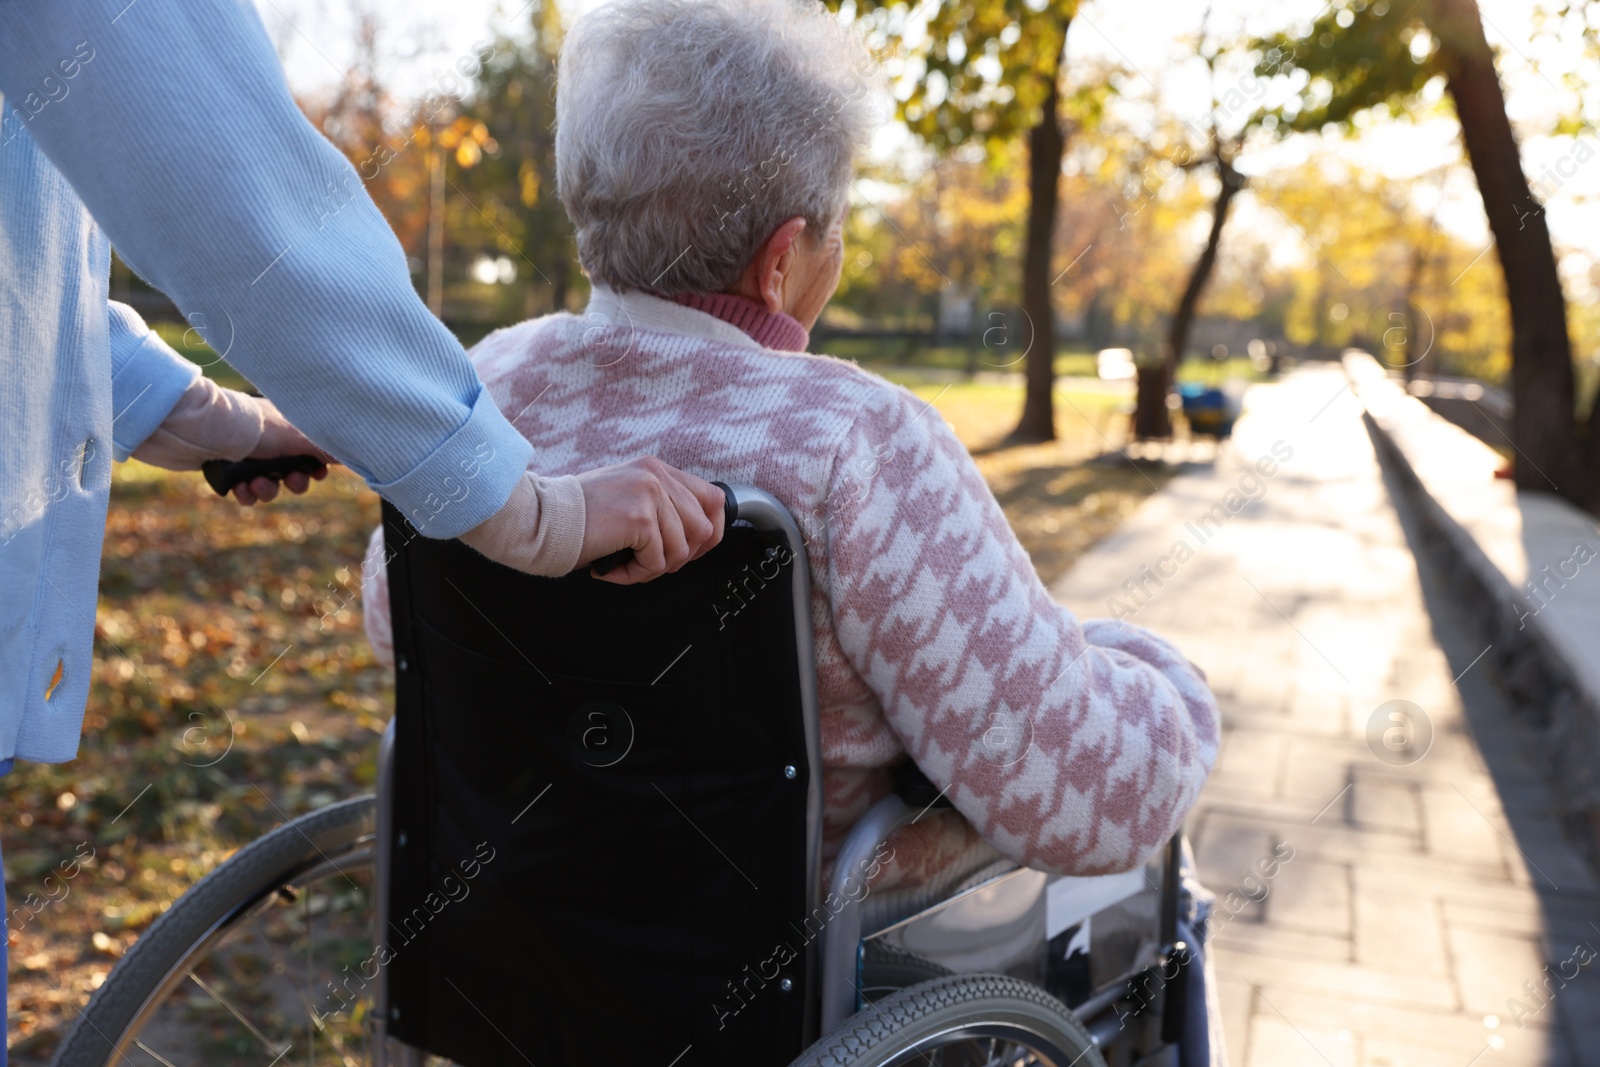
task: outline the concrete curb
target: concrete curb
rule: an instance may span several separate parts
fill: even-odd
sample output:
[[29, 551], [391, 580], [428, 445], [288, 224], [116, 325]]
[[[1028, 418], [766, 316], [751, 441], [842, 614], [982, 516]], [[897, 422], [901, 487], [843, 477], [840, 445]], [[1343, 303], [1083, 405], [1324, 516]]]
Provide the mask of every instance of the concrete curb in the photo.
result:
[[1352, 350], [1344, 353], [1343, 364], [1380, 457], [1414, 504], [1435, 556], [1452, 578], [1462, 583], [1481, 606], [1478, 621], [1491, 645], [1486, 654], [1524, 715], [1520, 718], [1570, 833], [1600, 866], [1600, 534], [1592, 517], [1553, 494], [1517, 490], [1509, 481], [1494, 477], [1505, 460], [1494, 450], [1405, 393], [1369, 353]]

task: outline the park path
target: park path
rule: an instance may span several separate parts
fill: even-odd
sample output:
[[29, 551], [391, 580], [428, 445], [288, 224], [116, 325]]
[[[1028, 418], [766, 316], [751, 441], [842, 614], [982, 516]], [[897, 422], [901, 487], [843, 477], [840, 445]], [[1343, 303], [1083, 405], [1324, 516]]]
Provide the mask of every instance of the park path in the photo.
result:
[[[1224, 739], [1218, 764], [1187, 826], [1203, 879], [1219, 896], [1212, 945], [1231, 1064], [1235, 1067], [1419, 1067], [1600, 1066], [1600, 961], [1578, 970], [1600, 947], [1600, 896], [1593, 873], [1563, 838], [1541, 778], [1522, 761], [1503, 698], [1480, 659], [1486, 642], [1466, 623], [1458, 597], [1415, 557], [1341, 369], [1313, 365], [1251, 390], [1232, 447], [1220, 450], [1216, 464], [1186, 469], [1055, 585], [1053, 593], [1083, 617], [1136, 608], [1130, 619], [1172, 637], [1209, 675], [1224, 713]], [[1253, 462], [1293, 451], [1269, 476], [1249, 477]]]

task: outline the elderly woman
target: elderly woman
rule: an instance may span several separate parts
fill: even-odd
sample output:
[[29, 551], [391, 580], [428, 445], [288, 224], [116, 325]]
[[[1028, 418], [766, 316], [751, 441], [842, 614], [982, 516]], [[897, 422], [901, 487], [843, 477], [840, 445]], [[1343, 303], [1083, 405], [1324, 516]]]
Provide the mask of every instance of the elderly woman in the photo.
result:
[[[891, 788], [891, 770], [909, 756], [953, 804], [902, 830], [877, 885], [910, 884], [996, 849], [1030, 866], [1086, 876], [1137, 866], [1174, 832], [1195, 800], [1218, 749], [1218, 710], [1201, 674], [1167, 643], [1136, 627], [1102, 619], [1081, 623], [1049, 597], [969, 455], [930, 404], [848, 362], [805, 353], [810, 329], [841, 279], [842, 227], [855, 154], [883, 97], [872, 88], [871, 56], [821, 5], [797, 0], [614, 0], [577, 20], [560, 56], [556, 145], [559, 188], [594, 295], [583, 314], [554, 314], [493, 333], [471, 352], [479, 373], [500, 408], [514, 417], [536, 405], [539, 417], [520, 421], [544, 474], [572, 473], [650, 453], [702, 477], [760, 485], [782, 500], [806, 528], [813, 586], [829, 855], [853, 820]], [[389, 620], [382, 567], [369, 557], [366, 621], [374, 646], [387, 653]]]

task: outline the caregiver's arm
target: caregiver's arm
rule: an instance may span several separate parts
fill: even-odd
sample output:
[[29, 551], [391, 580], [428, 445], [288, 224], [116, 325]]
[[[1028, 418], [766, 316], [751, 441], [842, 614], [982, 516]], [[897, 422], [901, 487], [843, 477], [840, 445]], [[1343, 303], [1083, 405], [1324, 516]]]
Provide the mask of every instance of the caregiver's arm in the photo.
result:
[[[316, 447], [278, 413], [270, 401], [217, 385], [202, 375], [199, 367], [174, 351], [128, 306], [112, 300], [108, 304], [108, 336], [112, 368], [113, 448], [116, 461], [132, 458], [171, 470], [197, 470], [208, 460], [316, 453]], [[278, 485], [262, 478], [234, 488], [241, 504], [274, 498]], [[312, 475], [296, 472], [285, 477], [283, 484], [298, 494], [306, 490], [312, 478], [326, 477], [326, 467]]]
[[[156, 433], [180, 401], [203, 378], [199, 367], [178, 355], [156, 335], [131, 307], [111, 300], [108, 306], [108, 332], [112, 374], [112, 436], [114, 459], [120, 463], [130, 457]], [[259, 438], [260, 418], [252, 409], [253, 426], [246, 425], [242, 415], [236, 433], [246, 437], [252, 428]]]
[[[510, 498], [517, 514], [500, 525], [559, 525], [559, 544], [590, 543], [584, 516], [621, 540], [598, 551], [630, 546], [640, 551], [633, 575], [660, 557], [666, 566], [713, 543], [720, 506], [716, 488], [672, 471], [669, 485], [616, 484], [613, 495], [586, 493], [569, 484], [555, 496], [585, 507], [551, 507], [523, 480], [532, 449], [496, 409], [455, 339], [423, 306], [412, 288], [403, 252], [351, 166], [299, 113], [254, 7], [243, 0], [188, 0], [184, 4], [93, 0], [68, 5], [14, 0], [0, 5], [0, 89], [47, 156], [64, 173], [130, 266], [171, 297], [219, 353], [237, 366], [322, 448], [356, 471], [431, 537], [460, 536], [497, 515]], [[686, 498], [693, 513], [665, 514], [662, 500], [679, 507]], [[637, 518], [649, 509], [661, 520], [647, 532]]]

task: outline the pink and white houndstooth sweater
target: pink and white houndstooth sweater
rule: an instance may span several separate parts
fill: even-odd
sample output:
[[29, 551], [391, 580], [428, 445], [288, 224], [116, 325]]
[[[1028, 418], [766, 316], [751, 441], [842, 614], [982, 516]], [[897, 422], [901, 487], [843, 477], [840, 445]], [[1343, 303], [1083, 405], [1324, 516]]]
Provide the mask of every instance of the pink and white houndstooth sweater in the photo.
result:
[[[807, 535], [819, 686], [825, 801], [825, 853], [831, 857], [850, 824], [890, 789], [889, 770], [906, 752], [955, 805], [900, 830], [877, 888], [911, 884], [988, 848], [975, 832], [1009, 857], [1036, 868], [1085, 876], [1135, 867], [1173, 834], [1196, 799], [1218, 750], [1218, 710], [1202, 675], [1172, 646], [1139, 627], [1109, 620], [1079, 621], [1050, 598], [967, 452], [930, 404], [846, 361], [803, 353], [807, 332], [794, 320], [732, 295], [665, 299], [598, 289], [583, 315], [555, 314], [495, 332], [470, 353], [492, 397], [533, 444], [540, 475], [574, 474], [648, 454], [709, 479], [762, 486], [787, 505]], [[380, 533], [375, 533], [365, 572], [366, 629], [381, 658], [393, 661]]]

